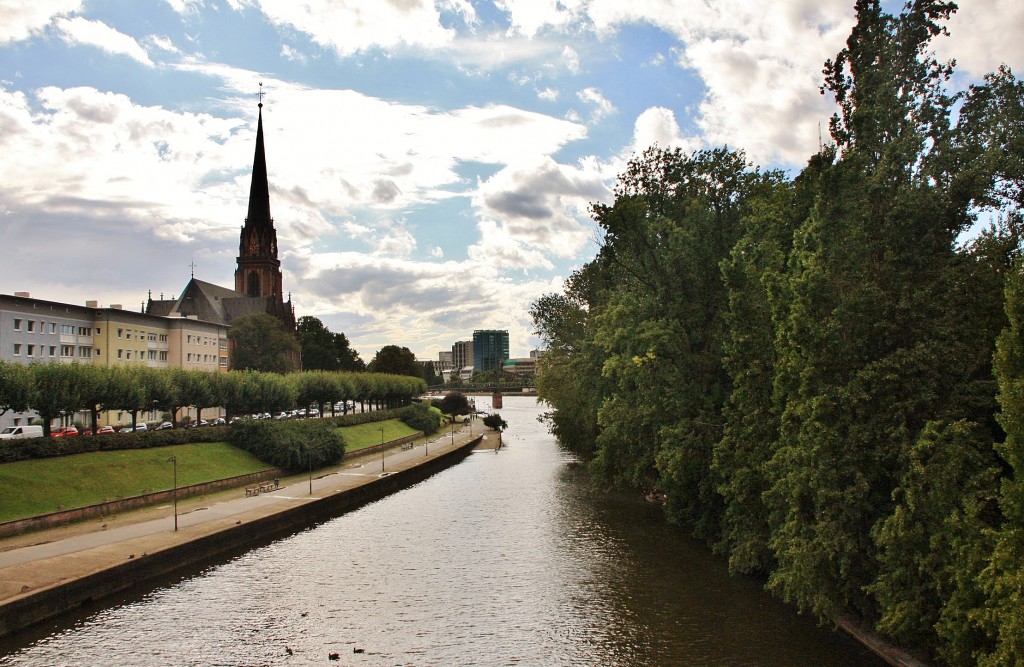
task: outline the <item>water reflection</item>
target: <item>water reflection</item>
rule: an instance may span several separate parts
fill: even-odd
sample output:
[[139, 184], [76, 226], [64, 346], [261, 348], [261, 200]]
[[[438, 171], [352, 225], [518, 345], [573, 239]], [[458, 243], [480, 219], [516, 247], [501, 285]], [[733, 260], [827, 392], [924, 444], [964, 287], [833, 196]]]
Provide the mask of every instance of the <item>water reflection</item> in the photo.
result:
[[408, 490], [87, 618], [11, 649], [0, 658], [0, 665], [324, 665], [330, 653], [338, 652], [344, 665], [878, 665], [851, 641], [798, 616], [764, 594], [755, 580], [727, 577], [723, 562], [660, 521], [655, 509], [633, 496], [596, 493], [589, 486], [581, 466], [558, 449], [536, 418], [539, 411], [532, 399], [506, 398], [502, 416], [509, 422], [505, 450], [475, 454], [464, 462]]

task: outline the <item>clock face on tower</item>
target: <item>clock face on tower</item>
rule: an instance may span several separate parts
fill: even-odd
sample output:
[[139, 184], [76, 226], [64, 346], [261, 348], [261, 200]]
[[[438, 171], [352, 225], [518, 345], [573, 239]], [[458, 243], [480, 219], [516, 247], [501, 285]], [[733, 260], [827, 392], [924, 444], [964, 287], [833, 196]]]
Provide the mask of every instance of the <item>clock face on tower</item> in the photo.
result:
[[270, 248], [270, 252], [272, 255], [276, 254], [277, 250], [275, 241], [271, 241]]
[[257, 254], [259, 251], [259, 241], [254, 238], [249, 241], [249, 252], [252, 254]]

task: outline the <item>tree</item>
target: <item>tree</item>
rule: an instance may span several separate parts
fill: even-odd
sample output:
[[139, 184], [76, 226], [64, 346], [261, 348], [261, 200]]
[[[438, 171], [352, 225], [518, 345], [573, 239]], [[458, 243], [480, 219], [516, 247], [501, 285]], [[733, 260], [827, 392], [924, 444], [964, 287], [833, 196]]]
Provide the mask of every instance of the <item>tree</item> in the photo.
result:
[[493, 430], [502, 431], [506, 429], [508, 425], [506, 421], [496, 412], [487, 415], [482, 419], [483, 424]]
[[0, 416], [8, 411], [19, 412], [26, 412], [33, 402], [33, 375], [29, 367], [22, 364], [0, 360]]
[[440, 409], [442, 413], [453, 416], [470, 414], [471, 410], [468, 398], [460, 392], [453, 391], [447, 393], [443, 398], [435, 402], [436, 407]]
[[834, 94], [841, 109], [831, 123], [840, 158], [815, 176], [815, 204], [796, 234], [784, 292], [788, 311], [779, 321], [777, 389], [781, 400], [779, 445], [767, 465], [772, 554], [778, 563], [768, 585], [783, 597], [824, 616], [849, 609], [870, 618], [879, 612], [867, 589], [879, 574], [878, 550], [872, 536], [873, 527], [893, 511], [893, 492], [904, 477], [912, 449], [929, 421], [956, 422], [963, 416], [961, 370], [956, 363], [967, 343], [957, 336], [959, 314], [946, 307], [958, 274], [955, 240], [970, 221], [969, 211], [937, 184], [946, 183], [950, 99], [941, 90], [950, 69], [928, 54], [928, 44], [954, 7], [949, 2], [910, 2], [898, 18], [882, 12], [878, 1], [858, 0], [857, 23], [844, 50], [826, 65], [826, 89]]
[[232, 369], [237, 370], [253, 370], [280, 373], [285, 373], [297, 370], [297, 359], [300, 349], [298, 340], [283, 328], [280, 320], [266, 313], [255, 313], [234, 320], [227, 336], [232, 343]]
[[297, 333], [301, 348], [302, 366], [304, 370], [319, 370], [336, 371], [340, 370], [361, 371], [366, 368], [357, 352], [351, 348], [349, 341], [343, 332], [334, 333], [327, 329], [319, 319], [311, 316], [302, 316], [297, 323]]
[[421, 378], [423, 377], [423, 365], [417, 362], [414, 353], [406, 347], [400, 347], [396, 345], [387, 345], [380, 349], [368, 366], [368, 370], [372, 373], [380, 373], [411, 376]]
[[80, 388], [78, 368], [77, 364], [33, 363], [28, 367], [33, 377], [34, 393], [31, 407], [39, 414], [43, 422], [44, 435], [49, 437], [51, 421], [58, 417], [76, 412], [83, 404]]

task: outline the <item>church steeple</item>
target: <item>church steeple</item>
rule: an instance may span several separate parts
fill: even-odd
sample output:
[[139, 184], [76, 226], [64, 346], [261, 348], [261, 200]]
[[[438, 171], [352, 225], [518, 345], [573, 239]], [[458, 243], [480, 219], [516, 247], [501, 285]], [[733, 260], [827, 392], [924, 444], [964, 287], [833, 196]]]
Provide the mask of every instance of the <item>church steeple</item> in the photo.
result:
[[[278, 254], [276, 233], [270, 213], [269, 188], [262, 119], [262, 101], [260, 101], [256, 142], [248, 207], [248, 213], [240, 235], [240, 244], [235, 277], [235, 290], [252, 297], [273, 297], [280, 302], [283, 298], [282, 279]], [[263, 95], [261, 82], [260, 99]]]
[[269, 189], [264, 142], [262, 119], [262, 102], [260, 102], [257, 134], [248, 209], [246, 220], [246, 226], [253, 226], [272, 229], [273, 221], [270, 214]]

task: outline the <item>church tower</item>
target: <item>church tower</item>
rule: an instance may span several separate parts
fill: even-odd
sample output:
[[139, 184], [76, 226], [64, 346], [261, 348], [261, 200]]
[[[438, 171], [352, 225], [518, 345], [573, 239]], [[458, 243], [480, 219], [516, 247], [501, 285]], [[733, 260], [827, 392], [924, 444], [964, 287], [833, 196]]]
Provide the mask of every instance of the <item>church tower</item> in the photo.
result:
[[239, 253], [235, 275], [235, 291], [251, 297], [269, 297], [275, 301], [283, 301], [281, 264], [278, 258], [277, 237], [270, 211], [269, 190], [262, 121], [262, 105], [260, 101], [258, 127], [247, 216], [240, 235]]

